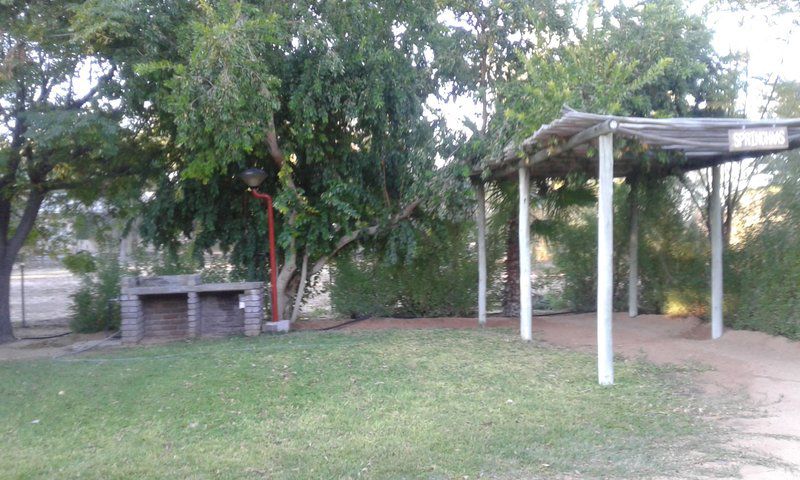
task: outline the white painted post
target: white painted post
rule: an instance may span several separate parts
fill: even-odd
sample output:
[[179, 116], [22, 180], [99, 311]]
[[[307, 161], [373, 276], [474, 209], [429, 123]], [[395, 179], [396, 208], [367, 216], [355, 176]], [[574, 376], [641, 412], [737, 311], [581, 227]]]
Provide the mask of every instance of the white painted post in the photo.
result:
[[639, 279], [638, 272], [639, 229], [639, 208], [637, 194], [638, 196], [638, 179], [634, 178], [630, 180], [629, 209], [630, 207], [629, 230], [629, 277], [628, 281], [629, 297], [628, 301], [629, 305], [629, 317], [632, 318], [638, 316], [638, 283]]
[[519, 169], [519, 247], [520, 323], [521, 339], [528, 341], [532, 340], [532, 309], [531, 284], [530, 280], [531, 272], [531, 254], [529, 208], [530, 184], [529, 171], [524, 163]]
[[600, 385], [612, 385], [614, 380], [613, 363], [612, 323], [613, 293], [613, 133], [599, 136], [599, 184], [598, 207], [598, 270], [597, 313], [598, 373], [598, 380]]
[[710, 211], [711, 247], [711, 311], [712, 339], [717, 339], [721, 337], [723, 332], [723, 273], [722, 256], [723, 252], [722, 231], [722, 217], [720, 197], [720, 167], [715, 165], [712, 169], [712, 186]]
[[487, 292], [487, 268], [486, 245], [486, 218], [485, 195], [485, 189], [483, 183], [479, 181], [476, 185], [476, 198], [477, 202], [476, 213], [476, 219], [478, 234], [477, 242], [478, 256], [478, 318], [480, 326], [485, 326], [487, 322], [486, 296]]

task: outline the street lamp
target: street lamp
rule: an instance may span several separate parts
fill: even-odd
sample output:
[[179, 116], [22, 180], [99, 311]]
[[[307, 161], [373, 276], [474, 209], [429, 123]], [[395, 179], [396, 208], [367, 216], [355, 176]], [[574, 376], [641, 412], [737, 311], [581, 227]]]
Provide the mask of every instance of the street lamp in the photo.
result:
[[248, 190], [254, 197], [265, 201], [268, 215], [269, 243], [270, 267], [271, 296], [272, 310], [272, 318], [273, 322], [279, 322], [277, 299], [277, 267], [275, 249], [274, 220], [272, 197], [268, 194], [259, 192], [257, 189], [263, 182], [267, 176], [266, 172], [258, 168], [250, 168], [240, 173], [240, 178], [249, 186]]

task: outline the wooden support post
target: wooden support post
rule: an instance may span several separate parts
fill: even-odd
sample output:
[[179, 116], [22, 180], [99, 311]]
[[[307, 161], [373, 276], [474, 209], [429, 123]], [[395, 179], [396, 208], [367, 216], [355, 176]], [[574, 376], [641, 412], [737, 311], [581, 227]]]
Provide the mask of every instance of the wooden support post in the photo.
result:
[[712, 166], [712, 186], [710, 211], [711, 261], [711, 313], [712, 339], [717, 339], [721, 337], [723, 332], [723, 272], [722, 257], [723, 252], [722, 229], [722, 217], [720, 197], [720, 166]]
[[629, 317], [633, 318], [638, 316], [638, 285], [639, 277], [638, 272], [639, 228], [639, 210], [638, 199], [639, 183], [637, 177], [632, 177], [629, 182], [630, 187], [629, 202], [629, 265], [628, 294]]
[[599, 184], [598, 207], [598, 254], [597, 327], [598, 359], [598, 380], [600, 385], [612, 385], [614, 380], [613, 363], [612, 323], [613, 305], [613, 133], [599, 136]]
[[476, 211], [478, 262], [478, 318], [480, 326], [486, 326], [487, 320], [487, 304], [486, 300], [487, 290], [487, 267], [486, 244], [486, 217], [485, 194], [485, 188], [482, 182], [478, 181], [476, 184], [476, 198], [477, 202]]
[[522, 339], [528, 341], [532, 340], [532, 308], [531, 283], [530, 279], [531, 273], [531, 256], [530, 233], [529, 205], [530, 187], [530, 174], [524, 162], [519, 169], [519, 242], [520, 308], [520, 331]]

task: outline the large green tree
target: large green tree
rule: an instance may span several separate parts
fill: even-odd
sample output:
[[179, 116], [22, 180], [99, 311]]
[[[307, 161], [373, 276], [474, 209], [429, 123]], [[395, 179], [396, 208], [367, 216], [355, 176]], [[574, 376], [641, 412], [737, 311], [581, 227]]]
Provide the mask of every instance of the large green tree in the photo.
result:
[[[659, 117], [703, 115], [713, 116], [728, 112], [736, 91], [736, 72], [730, 68], [725, 59], [718, 56], [711, 45], [712, 33], [699, 16], [689, 14], [683, 2], [676, 0], [655, 0], [630, 6], [620, 5], [605, 10], [598, 2], [585, 2], [579, 9], [587, 12], [585, 23], [571, 25], [571, 34], [544, 52], [519, 50], [522, 66], [516, 74], [498, 86], [496, 109], [499, 113], [489, 127], [495, 144], [489, 147], [490, 158], [495, 157], [511, 143], [519, 143], [542, 125], [557, 118], [564, 105], [597, 113]], [[516, 250], [516, 221], [512, 218], [507, 222], [508, 240], [506, 271], [507, 283], [504, 296], [504, 313], [518, 313], [518, 256]], [[544, 182], [538, 186], [539, 193], [560, 196]], [[553, 199], [542, 199], [551, 213], [563, 210], [553, 206]], [[516, 195], [516, 190], [498, 188], [497, 193]], [[498, 204], [513, 206], [517, 200], [505, 198]]]
[[[175, 3], [151, 1], [129, 2], [121, 6], [116, 2], [95, 0], [80, 12], [83, 24], [98, 25], [87, 39], [100, 49], [113, 47], [127, 68], [120, 70], [130, 88], [125, 97], [129, 107], [162, 143], [160, 167], [163, 172], [144, 210], [143, 230], [147, 238], [166, 247], [185, 237], [191, 238], [198, 252], [218, 244], [229, 251], [241, 274], [251, 278], [263, 277], [266, 254], [266, 225], [263, 206], [248, 199], [236, 174], [247, 167], [258, 166], [269, 173], [262, 189], [274, 195], [278, 218], [279, 270], [277, 282], [281, 315], [288, 319], [297, 288], [338, 253], [368, 238], [380, 242], [389, 258], [403, 258], [413, 247], [420, 209], [440, 215], [448, 199], [441, 194], [461, 187], [457, 176], [436, 176], [434, 163], [445, 133], [425, 106], [429, 96], [438, 94], [454, 69], [448, 57], [455, 38], [437, 21], [439, 2], [299, 1], [200, 2], [196, 8], [179, 10]], [[168, 29], [152, 20], [156, 12], [176, 19]]]
[[113, 101], [118, 88], [119, 72], [115, 64], [90, 53], [83, 42], [76, 38], [71, 28], [75, 9], [81, 2], [20, 1], [0, 0], [0, 343], [13, 340], [9, 308], [9, 281], [14, 261], [34, 226], [43, 203], [51, 192], [65, 191], [87, 203], [102, 193], [110, 193], [121, 186], [119, 181], [136, 173], [138, 164], [134, 153], [133, 131], [121, 128], [122, 114]]
[[[466, 146], [459, 151], [458, 158], [472, 167], [488, 154], [493, 142], [505, 136], [497, 120], [503, 118], [502, 107], [506, 102], [503, 98], [504, 91], [499, 87], [524, 75], [525, 55], [550, 59], [555, 47], [568, 41], [573, 25], [574, 4], [550, 0], [454, 0], [446, 3], [444, 18], [458, 44], [461, 55], [450, 56], [456, 80], [453, 84], [453, 93], [469, 96], [480, 108], [478, 125], [474, 125], [471, 118], [464, 119], [474, 132]], [[505, 190], [497, 190], [503, 198], [494, 205], [499, 208], [492, 220], [502, 222], [505, 232], [506, 246], [503, 299], [503, 315], [517, 316], [519, 305], [517, 223], [515, 210], [504, 208], [512, 203]]]
[[630, 7], [622, 5], [606, 10], [589, 3], [590, 14], [585, 26], [576, 29], [575, 35], [552, 51], [550, 56], [527, 55], [524, 73], [503, 85], [504, 118], [498, 119], [507, 135], [499, 143], [525, 138], [542, 125], [556, 118], [564, 104], [578, 109], [600, 113], [659, 117], [682, 116], [717, 116], [730, 113], [737, 88], [737, 71], [731, 68], [730, 59], [718, 56], [711, 45], [712, 33], [700, 16], [689, 14], [682, 0], [655, 0]]

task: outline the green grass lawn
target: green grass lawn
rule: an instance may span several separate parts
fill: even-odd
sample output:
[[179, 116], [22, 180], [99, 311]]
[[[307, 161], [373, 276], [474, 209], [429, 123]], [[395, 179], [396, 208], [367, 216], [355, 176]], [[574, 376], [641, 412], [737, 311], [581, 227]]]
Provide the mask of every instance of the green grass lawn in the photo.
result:
[[687, 477], [701, 472], [701, 464], [717, 459], [726, 437], [697, 415], [702, 404], [681, 385], [688, 373], [637, 362], [617, 362], [617, 385], [597, 387], [594, 357], [521, 341], [511, 331], [387, 331], [363, 333], [297, 333], [281, 336], [192, 342], [45, 361], [0, 363], [0, 478], [474, 478], [598, 478]]

